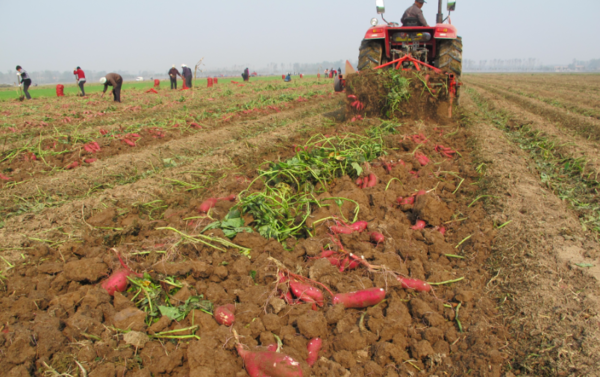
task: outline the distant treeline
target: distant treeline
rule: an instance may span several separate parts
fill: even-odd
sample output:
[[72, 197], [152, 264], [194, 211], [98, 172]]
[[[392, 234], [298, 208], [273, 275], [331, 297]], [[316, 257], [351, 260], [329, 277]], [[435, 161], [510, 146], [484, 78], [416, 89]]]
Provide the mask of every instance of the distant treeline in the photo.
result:
[[588, 61], [579, 61], [574, 59], [572, 63], [567, 65], [549, 65], [543, 64], [540, 60], [533, 58], [527, 59], [513, 59], [505, 60], [501, 59], [487, 60], [481, 60], [477, 61], [468, 59], [463, 61], [463, 71], [468, 72], [600, 72], [600, 59], [596, 59]]

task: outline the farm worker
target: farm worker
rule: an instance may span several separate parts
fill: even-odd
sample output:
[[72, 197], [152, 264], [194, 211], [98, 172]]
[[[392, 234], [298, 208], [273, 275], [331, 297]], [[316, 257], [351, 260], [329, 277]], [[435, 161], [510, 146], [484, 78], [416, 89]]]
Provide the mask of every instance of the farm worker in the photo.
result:
[[342, 74], [342, 69], [340, 68], [338, 68], [338, 74]]
[[289, 73], [288, 72], [287, 76], [286, 76], [284, 81], [287, 82], [291, 82], [292, 78], [291, 80], [291, 74]]
[[184, 64], [182, 64], [182, 73], [183, 79], [184, 77], [186, 81], [186, 85], [190, 88], [192, 88], [192, 73], [191, 69]]
[[78, 66], [77, 67], [73, 72], [77, 77], [77, 81], [81, 91], [81, 96], [85, 96], [84, 85], [86, 81], [85, 74], [83, 70]]
[[24, 94], [29, 101], [31, 98], [30, 93], [29, 95], [28, 89], [32, 83], [31, 79], [26, 71], [19, 65], [16, 66], [16, 67], [18, 79], [20, 79], [19, 84], [19, 86], [23, 85]]
[[177, 89], [177, 76], [182, 77], [178, 70], [176, 69], [175, 65], [172, 65], [172, 67], [169, 71], [168, 73], [170, 78], [171, 85], [171, 89]]
[[243, 73], [242, 76], [244, 81], [249, 81], [249, 70], [250, 69], [246, 68]]
[[[401, 21], [404, 26], [422, 26], [427, 27], [428, 25], [424, 17], [423, 13], [421, 9], [426, 1], [424, 0], [415, 0], [415, 2], [412, 6], [407, 9], [402, 17]], [[413, 23], [416, 21], [416, 24]]]
[[120, 96], [121, 88], [123, 81], [122, 77], [116, 73], [110, 73], [100, 79], [100, 83], [104, 85], [104, 89], [101, 97], [103, 97], [109, 85], [113, 87], [112, 92], [115, 102], [120, 102]]

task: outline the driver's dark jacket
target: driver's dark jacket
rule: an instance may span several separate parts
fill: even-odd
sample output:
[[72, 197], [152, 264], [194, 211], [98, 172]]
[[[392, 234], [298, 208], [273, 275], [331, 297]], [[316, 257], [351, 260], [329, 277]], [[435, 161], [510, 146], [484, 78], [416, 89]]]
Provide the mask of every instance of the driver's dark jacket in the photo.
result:
[[415, 4], [414, 4], [406, 10], [401, 20], [402, 24], [404, 24], [406, 18], [417, 18], [419, 22], [419, 26], [428, 26], [428, 25], [424, 17], [422, 10]]

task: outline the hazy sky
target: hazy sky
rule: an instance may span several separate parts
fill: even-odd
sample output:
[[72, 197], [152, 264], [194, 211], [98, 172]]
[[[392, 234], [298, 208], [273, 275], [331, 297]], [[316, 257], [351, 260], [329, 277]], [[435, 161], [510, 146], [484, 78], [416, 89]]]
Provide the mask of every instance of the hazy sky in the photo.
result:
[[[19, 64], [29, 71], [52, 70], [67, 71], [78, 65], [89, 70], [163, 71], [175, 64], [185, 63], [192, 66], [203, 56], [208, 69], [234, 65], [263, 66], [269, 63], [312, 63], [345, 59], [356, 60], [360, 43], [372, 17], [376, 16], [374, 0], [231, 0], [227, 1], [187, 0], [170, 1], [158, 0], [13, 0], [0, 0], [0, 70], [5, 72]], [[571, 62], [573, 58], [587, 60], [600, 57], [600, 33], [596, 26], [600, 11], [600, 0], [559, 1], [555, 0], [457, 0], [457, 9], [451, 17], [464, 40], [464, 59], [487, 59], [538, 58], [546, 64], [562, 64]], [[386, 0], [386, 20], [398, 22], [404, 11], [412, 2], [408, 0]], [[434, 23], [437, 10], [437, 0], [431, 0], [422, 8], [429, 23]]]

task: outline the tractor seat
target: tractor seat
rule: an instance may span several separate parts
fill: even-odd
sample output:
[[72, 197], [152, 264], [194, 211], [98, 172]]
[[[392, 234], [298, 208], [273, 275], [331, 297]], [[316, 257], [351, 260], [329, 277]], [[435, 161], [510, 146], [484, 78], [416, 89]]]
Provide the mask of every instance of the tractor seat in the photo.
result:
[[403, 26], [409, 26], [411, 27], [416, 26], [420, 26], [418, 18], [414, 17], [408, 17], [403, 20], [402, 21]]

